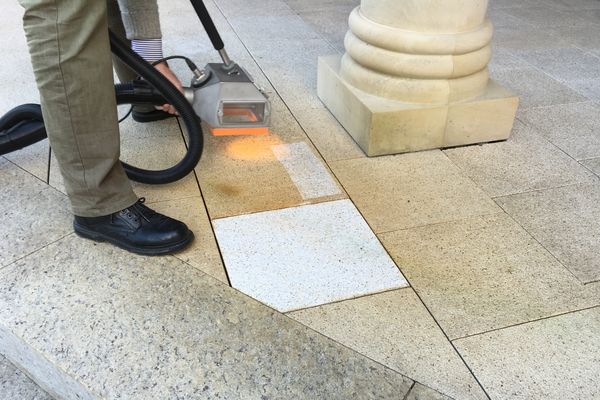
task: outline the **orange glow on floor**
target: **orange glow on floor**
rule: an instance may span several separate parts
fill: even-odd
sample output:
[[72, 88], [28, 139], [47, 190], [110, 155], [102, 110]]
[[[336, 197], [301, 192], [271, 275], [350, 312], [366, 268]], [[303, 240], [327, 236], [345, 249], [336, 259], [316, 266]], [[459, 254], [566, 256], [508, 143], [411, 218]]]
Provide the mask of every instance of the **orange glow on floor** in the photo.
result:
[[248, 137], [232, 138], [231, 142], [226, 145], [226, 151], [229, 156], [234, 159], [248, 161], [270, 161], [276, 159], [271, 149], [271, 146], [281, 144], [281, 140], [275, 136], [269, 136], [267, 137]]
[[269, 129], [265, 127], [258, 127], [250, 128], [210, 128], [211, 134], [215, 136], [252, 136], [269, 135]]

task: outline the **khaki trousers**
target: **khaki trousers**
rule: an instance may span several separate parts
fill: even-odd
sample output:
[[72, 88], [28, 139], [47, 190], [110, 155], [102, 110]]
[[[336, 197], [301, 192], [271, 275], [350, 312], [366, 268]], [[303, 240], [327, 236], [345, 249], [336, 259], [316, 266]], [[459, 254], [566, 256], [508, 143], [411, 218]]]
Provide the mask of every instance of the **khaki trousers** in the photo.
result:
[[25, 11], [23, 21], [35, 76], [40, 95], [45, 124], [51, 145], [59, 164], [69, 198], [75, 215], [87, 217], [106, 215], [128, 207], [137, 201], [137, 197], [133, 191], [119, 160], [120, 152], [120, 142], [110, 49], [108, 40], [107, 3], [102, 0], [19, 0]]

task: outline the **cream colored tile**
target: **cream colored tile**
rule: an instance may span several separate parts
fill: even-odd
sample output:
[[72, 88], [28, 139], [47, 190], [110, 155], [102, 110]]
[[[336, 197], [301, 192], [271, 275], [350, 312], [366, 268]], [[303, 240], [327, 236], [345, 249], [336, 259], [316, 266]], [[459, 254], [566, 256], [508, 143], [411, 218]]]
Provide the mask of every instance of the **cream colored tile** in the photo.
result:
[[598, 256], [600, 252], [600, 185], [577, 185], [504, 197], [497, 199], [498, 204], [512, 216], [568, 269], [583, 282], [600, 281], [600, 260]]
[[2, 227], [0, 235], [0, 268], [65, 236], [72, 230], [71, 215], [67, 198], [26, 172], [0, 157], [0, 212], [0, 217], [2, 221]]
[[600, 364], [600, 308], [594, 308], [471, 337], [455, 341], [457, 347], [493, 399], [502, 400], [529, 400], [533, 399], [556, 400], [600, 399]]
[[582, 284], [534, 239], [506, 214], [496, 215], [399, 231], [380, 235], [384, 245], [444, 330], [452, 339], [600, 304], [600, 288]]
[[151, 207], [157, 211], [185, 222], [194, 233], [195, 237], [194, 241], [191, 246], [184, 250], [175, 254], [176, 257], [198, 269], [210, 275], [228, 285], [228, 280], [220, 255], [211, 225], [206, 212], [203, 201], [201, 197], [194, 197], [185, 199], [160, 202], [152, 204]]
[[376, 233], [461, 219], [479, 215], [502, 212], [487, 195], [468, 179], [463, 177], [459, 169], [440, 151], [433, 151], [394, 156], [349, 160], [330, 163], [332, 169], [350, 196]]
[[530, 127], [524, 125], [517, 120], [512, 136], [506, 142], [456, 148], [443, 151], [447, 156], [468, 176], [493, 197], [578, 183], [589, 183], [598, 182], [597, 178], [565, 153], [542, 137]]
[[4, 157], [46, 183], [48, 176], [48, 163], [50, 154], [49, 149], [49, 143], [47, 139], [17, 151], [3, 155]]
[[407, 288], [299, 311], [287, 314], [296, 320], [374, 360], [415, 380], [457, 399], [483, 399], [487, 398], [466, 366], [412, 289]]

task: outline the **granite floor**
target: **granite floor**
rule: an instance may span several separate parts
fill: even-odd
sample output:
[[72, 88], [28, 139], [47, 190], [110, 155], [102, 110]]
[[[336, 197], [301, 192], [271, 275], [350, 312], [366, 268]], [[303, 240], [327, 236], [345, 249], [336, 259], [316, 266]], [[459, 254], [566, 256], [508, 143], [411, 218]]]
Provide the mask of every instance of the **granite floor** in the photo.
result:
[[[512, 137], [506, 142], [367, 159], [316, 96], [317, 57], [342, 51], [347, 16], [360, 0], [221, 0], [206, 2], [233, 58], [245, 67], [270, 95], [274, 115], [271, 135], [258, 137], [205, 137], [205, 153], [194, 174], [174, 184], [162, 186], [134, 185], [136, 192], [158, 210], [184, 220], [197, 234], [193, 247], [173, 257], [144, 258], [77, 238], [71, 230], [69, 206], [57, 163], [46, 141], [0, 158], [0, 214], [4, 219], [0, 237], [0, 399], [234, 399], [506, 399], [551, 400], [600, 398], [600, 125], [600, 3], [596, 0], [491, 0], [489, 14], [496, 27], [490, 75], [522, 97]], [[11, 57], [0, 73], [0, 115], [16, 104], [38, 101], [16, 1], [7, 3], [2, 12], [10, 16], [0, 28], [0, 50]], [[136, 165], [158, 167], [174, 164], [185, 149], [185, 141], [176, 120], [143, 125], [127, 120], [122, 125], [122, 158]], [[185, 0], [160, 0], [166, 54], [185, 54], [201, 62], [219, 60]], [[172, 67], [183, 77], [187, 69], [174, 62]]]

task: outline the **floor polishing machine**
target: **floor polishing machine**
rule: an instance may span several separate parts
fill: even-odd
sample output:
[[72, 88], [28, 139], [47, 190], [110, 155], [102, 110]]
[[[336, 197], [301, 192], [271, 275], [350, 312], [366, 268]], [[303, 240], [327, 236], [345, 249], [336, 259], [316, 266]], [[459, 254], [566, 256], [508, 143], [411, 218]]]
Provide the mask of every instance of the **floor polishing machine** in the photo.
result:
[[[271, 106], [265, 91], [256, 85], [249, 73], [229, 58], [220, 35], [204, 3], [200, 0], [190, 0], [214, 48], [221, 57], [222, 63], [209, 63], [201, 70], [189, 58], [182, 56], [170, 56], [156, 62], [183, 58], [193, 74], [190, 85], [182, 93], [151, 65], [130, 49], [128, 45], [110, 31], [111, 52], [140, 76], [137, 81], [115, 84], [117, 104], [144, 104], [161, 105], [167, 103], [174, 106], [185, 127], [187, 150], [183, 158], [174, 166], [160, 170], [154, 170], [139, 168], [122, 161], [125, 171], [132, 180], [150, 184], [161, 184], [173, 182], [184, 177], [193, 170], [201, 158], [203, 146], [202, 120], [214, 136], [237, 135], [268, 135], [271, 112]], [[0, 155], [23, 148], [46, 138], [41, 109], [38, 104], [24, 104], [13, 109], [0, 118]]]

